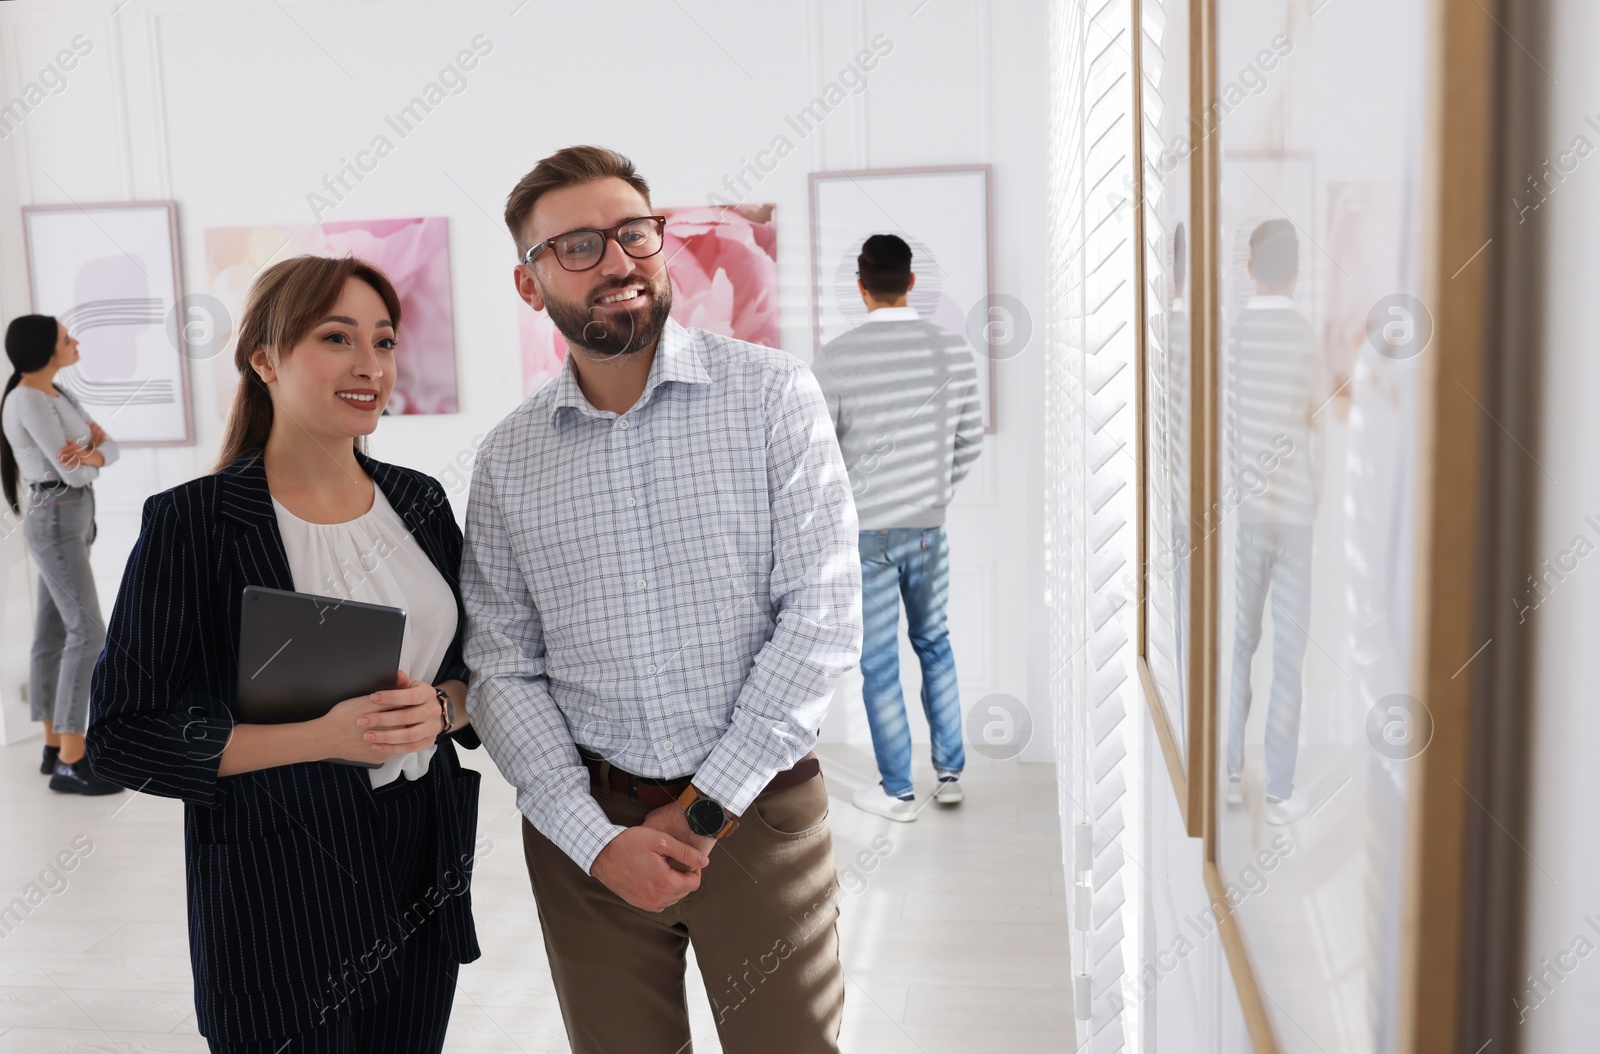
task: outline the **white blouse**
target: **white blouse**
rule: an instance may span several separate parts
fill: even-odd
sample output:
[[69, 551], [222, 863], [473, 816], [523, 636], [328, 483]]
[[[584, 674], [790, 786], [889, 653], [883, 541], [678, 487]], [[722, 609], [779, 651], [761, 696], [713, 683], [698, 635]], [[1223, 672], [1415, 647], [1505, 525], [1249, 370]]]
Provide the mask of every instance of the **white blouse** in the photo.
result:
[[[315, 524], [296, 517], [274, 498], [273, 503], [296, 590], [317, 595], [402, 608], [407, 612], [400, 666], [413, 680], [432, 681], [458, 628], [455, 595], [386, 498], [381, 487], [374, 485], [374, 503], [368, 512], [352, 520], [335, 524]], [[420, 751], [391, 758], [379, 768], [369, 770], [372, 787], [390, 783], [403, 774], [412, 781], [425, 775], [436, 748], [431, 745]]]

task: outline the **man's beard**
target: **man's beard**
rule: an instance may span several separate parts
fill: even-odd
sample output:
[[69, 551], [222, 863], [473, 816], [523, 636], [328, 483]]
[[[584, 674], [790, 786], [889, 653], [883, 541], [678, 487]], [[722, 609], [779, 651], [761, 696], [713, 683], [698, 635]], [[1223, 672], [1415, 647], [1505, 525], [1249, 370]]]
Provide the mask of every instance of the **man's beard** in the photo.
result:
[[672, 301], [671, 280], [664, 273], [658, 283], [638, 278], [622, 281], [590, 295], [598, 298], [644, 281], [647, 292], [637, 299], [644, 303], [625, 309], [608, 308], [596, 312], [590, 304], [580, 305], [562, 302], [545, 294], [546, 308], [551, 320], [569, 342], [599, 355], [618, 356], [636, 353], [655, 344], [669, 316]]

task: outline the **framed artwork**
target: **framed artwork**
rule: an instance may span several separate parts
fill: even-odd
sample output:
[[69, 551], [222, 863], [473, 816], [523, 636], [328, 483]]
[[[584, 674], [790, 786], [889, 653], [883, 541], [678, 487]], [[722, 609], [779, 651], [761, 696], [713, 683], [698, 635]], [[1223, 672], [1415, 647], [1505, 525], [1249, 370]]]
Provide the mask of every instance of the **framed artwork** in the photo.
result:
[[1204, 324], [1206, 300], [1197, 297], [1190, 276], [1206, 277], [1196, 152], [1205, 135], [1192, 84], [1198, 42], [1192, 31], [1194, 0], [1135, 0], [1135, 23], [1141, 27], [1134, 59], [1143, 72], [1135, 89], [1135, 109], [1141, 116], [1136, 146], [1140, 183], [1134, 220], [1138, 240], [1136, 313], [1143, 323], [1135, 354], [1139, 373], [1137, 446], [1142, 488], [1138, 506], [1139, 569], [1138, 673], [1165, 764], [1188, 834], [1201, 835], [1207, 738], [1204, 733], [1204, 585], [1211, 520], [1204, 484], [1206, 392], [1195, 323]]
[[[1451, 378], [1479, 377], [1481, 284], [1453, 282], [1451, 273], [1486, 241], [1490, 91], [1470, 93], [1445, 123], [1429, 97], [1437, 83], [1468, 83], [1486, 45], [1479, 29], [1435, 40], [1454, 17], [1423, 0], [1354, 0], [1313, 20], [1311, 0], [1201, 0], [1190, 8], [1201, 27], [1202, 201], [1204, 270], [1215, 277], [1208, 323], [1198, 337], [1206, 390], [1207, 545], [1204, 794], [1205, 880], [1256, 1052], [1455, 1050], [1464, 863], [1458, 800], [1467, 777], [1466, 688], [1451, 676], [1471, 655], [1475, 583], [1458, 571], [1473, 560], [1473, 531], [1429, 515], [1447, 493], [1453, 508], [1467, 508], [1481, 453], [1448, 437], [1477, 429], [1479, 410], [1451, 389]], [[1346, 47], [1353, 31], [1385, 41], [1396, 60], [1374, 67]], [[1339, 98], [1338, 114], [1319, 113], [1312, 100]]]
[[72, 394], [107, 432], [125, 446], [185, 445], [193, 441], [185, 328], [176, 324], [180, 294], [175, 202], [160, 201], [56, 206], [26, 206], [22, 209], [33, 312], [55, 316], [80, 343], [81, 362], [58, 372], [57, 384]]
[[231, 327], [237, 324], [252, 281], [268, 265], [300, 255], [354, 256], [381, 269], [394, 285], [401, 302], [401, 337], [396, 352], [396, 381], [385, 415], [458, 413], [457, 382], [447, 218], [439, 217], [415, 218], [213, 228], [205, 231], [206, 261], [211, 294], [220, 302], [214, 309], [221, 329], [212, 335], [211, 347], [222, 352], [215, 372], [220, 412], [227, 413], [238, 376], [232, 368]]
[[[663, 248], [673, 289], [672, 318], [684, 325], [774, 348], [779, 346], [775, 206], [769, 203], [732, 206], [663, 207], [659, 214], [667, 216]], [[524, 304], [520, 305], [519, 326], [524, 398], [559, 374], [567, 353], [567, 342], [545, 312], [534, 312]]]
[[1032, 321], [1018, 300], [993, 291], [992, 265], [990, 165], [811, 173], [810, 180], [814, 352], [863, 321], [868, 313], [857, 285], [858, 257], [866, 237], [881, 233], [897, 234], [911, 246], [915, 281], [907, 302], [925, 319], [966, 337], [979, 361], [978, 380], [985, 432], [995, 432], [993, 391], [996, 360], [1019, 354], [1031, 337]]

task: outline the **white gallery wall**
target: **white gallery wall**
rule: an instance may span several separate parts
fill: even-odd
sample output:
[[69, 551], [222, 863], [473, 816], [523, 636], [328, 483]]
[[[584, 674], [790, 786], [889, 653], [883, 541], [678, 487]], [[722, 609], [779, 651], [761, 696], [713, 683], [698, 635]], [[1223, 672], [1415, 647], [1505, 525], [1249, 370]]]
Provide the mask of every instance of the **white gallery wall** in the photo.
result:
[[[176, 200], [185, 294], [207, 291], [203, 232], [211, 227], [428, 216], [448, 217], [460, 413], [384, 419], [370, 446], [376, 457], [420, 468], [444, 480], [460, 517], [473, 443], [518, 403], [522, 387], [511, 241], [500, 219], [507, 191], [542, 156], [562, 146], [591, 141], [627, 152], [649, 180], [658, 207], [736, 201], [776, 203], [781, 346], [809, 362], [811, 343], [808, 171], [977, 163], [994, 165], [994, 288], [1032, 306], [1042, 299], [1045, 69], [1043, 5], [974, 0], [826, 0], [764, 5], [706, 0], [620, 6], [524, 0], [469, 0], [448, 5], [317, 0], [15, 0], [0, 6], [0, 89], [19, 98], [65, 48], [82, 55], [0, 139], [0, 317], [30, 310], [19, 205]], [[965, 707], [998, 692], [1028, 704], [1037, 730], [1023, 757], [1051, 757], [1040, 597], [1042, 341], [996, 366], [996, 431], [949, 515], [954, 562], [950, 617]], [[232, 364], [221, 355], [189, 363], [196, 443], [186, 447], [132, 449], [97, 482], [100, 532], [93, 563], [107, 617], [146, 496], [210, 470], [220, 436]], [[7, 741], [31, 733], [21, 701], [31, 587], [19, 535], [0, 536], [0, 732]], [[856, 677], [842, 687], [823, 732], [827, 738], [867, 742]], [[438, 82], [445, 96], [403, 135], [388, 121]], [[836, 84], [845, 96], [812, 128], [789, 121]], [[907, 645], [901, 665], [911, 710], [918, 710], [917, 666]], [[866, 71], [857, 55], [874, 46], [881, 57]], [[360, 155], [386, 137], [386, 156]], [[369, 171], [348, 175], [359, 155]]]

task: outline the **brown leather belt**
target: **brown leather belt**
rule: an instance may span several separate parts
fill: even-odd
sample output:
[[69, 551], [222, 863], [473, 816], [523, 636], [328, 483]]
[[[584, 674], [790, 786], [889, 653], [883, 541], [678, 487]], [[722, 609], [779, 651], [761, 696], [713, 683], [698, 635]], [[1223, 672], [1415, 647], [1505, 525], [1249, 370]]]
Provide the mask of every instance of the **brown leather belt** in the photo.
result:
[[[692, 781], [692, 776], [669, 780], [640, 776], [619, 769], [600, 758], [592, 757], [580, 747], [580, 757], [598, 780], [608, 783], [611, 789], [628, 795], [630, 800], [655, 808], [676, 801]], [[815, 756], [807, 756], [790, 768], [777, 773], [760, 793], [765, 793], [801, 784], [820, 774], [820, 762]]]

